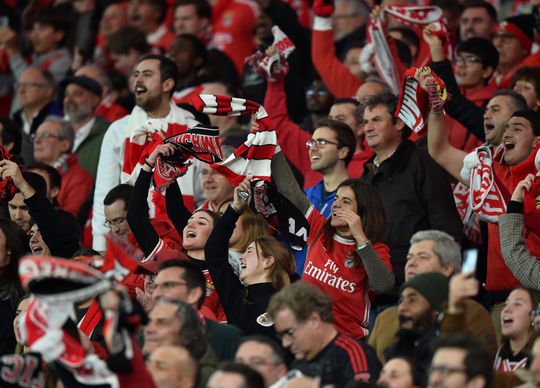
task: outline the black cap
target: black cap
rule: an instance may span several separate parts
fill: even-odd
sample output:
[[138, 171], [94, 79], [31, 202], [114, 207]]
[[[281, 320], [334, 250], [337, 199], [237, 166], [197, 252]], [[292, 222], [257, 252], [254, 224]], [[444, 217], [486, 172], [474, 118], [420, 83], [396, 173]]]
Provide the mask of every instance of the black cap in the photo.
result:
[[98, 82], [93, 79], [86, 76], [72, 76], [68, 77], [61, 81], [61, 87], [65, 89], [68, 85], [73, 83], [78, 85], [87, 90], [95, 94], [96, 96], [101, 97], [102, 93], [102, 87]]

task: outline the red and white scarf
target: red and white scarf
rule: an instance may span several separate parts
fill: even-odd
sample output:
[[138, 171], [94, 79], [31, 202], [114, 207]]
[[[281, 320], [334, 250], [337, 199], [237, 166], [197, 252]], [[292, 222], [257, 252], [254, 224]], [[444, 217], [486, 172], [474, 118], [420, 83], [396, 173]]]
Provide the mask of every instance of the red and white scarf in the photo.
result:
[[[374, 63], [379, 75], [386, 83], [395, 95], [400, 93], [400, 79], [402, 74], [398, 71], [399, 67], [396, 62], [400, 60], [393, 55], [388, 42], [383, 21], [384, 17], [382, 12], [379, 18], [368, 21], [367, 31], [368, 43], [373, 43], [375, 50]], [[442, 11], [439, 7], [433, 6], [403, 5], [392, 5], [384, 7], [384, 11], [391, 15], [399, 21], [410, 26], [423, 28], [429, 24], [436, 23], [437, 27], [436, 34], [442, 38], [445, 43], [445, 51], [450, 59], [452, 56], [452, 49], [448, 37], [448, 32]], [[423, 65], [428, 63], [429, 58], [420, 62]]]
[[504, 195], [500, 188], [493, 170], [493, 162], [494, 158], [490, 148], [486, 146], [482, 146], [466, 156], [464, 160], [464, 166], [460, 174], [463, 179], [469, 181], [469, 205], [482, 221], [494, 223], [498, 221], [499, 216], [506, 213], [506, 197], [508, 194], [503, 185]]
[[[471, 242], [478, 244], [482, 244], [482, 238], [480, 224], [480, 220], [477, 214], [473, 210], [469, 202], [470, 190], [469, 186], [462, 183], [463, 182], [457, 182], [453, 189], [453, 194], [457, 210], [463, 223], [464, 229], [464, 233]], [[500, 162], [502, 159], [504, 152], [504, 146], [500, 146], [495, 149], [494, 160]], [[484, 144], [486, 148], [491, 146]]]
[[273, 124], [264, 108], [256, 102], [240, 98], [203, 94], [193, 100], [192, 105], [202, 113], [227, 116], [254, 115], [258, 128], [251, 131], [245, 142], [238, 147], [224, 162], [211, 164], [213, 168], [227, 178], [233, 186], [238, 185], [247, 175], [251, 175], [254, 180], [271, 181], [271, 160], [276, 149], [277, 140]]
[[427, 108], [431, 105], [432, 108], [441, 111], [443, 105], [447, 98], [447, 94], [444, 83], [428, 66], [420, 68], [421, 72], [431, 73], [435, 80], [435, 84], [429, 86], [430, 88], [426, 93], [414, 77], [418, 68], [414, 67], [407, 70], [403, 76], [402, 85], [399, 101], [395, 114], [399, 118], [415, 133], [420, 132], [425, 126], [424, 116], [427, 114]]
[[[198, 124], [192, 128], [187, 128], [186, 126], [173, 123], [167, 124], [167, 130], [164, 134], [160, 129], [155, 129], [147, 125], [134, 132], [131, 138], [132, 143], [141, 145], [140, 154], [138, 164], [142, 166], [145, 162], [146, 158], [152, 153], [157, 146], [165, 143], [174, 144], [178, 150], [174, 156], [168, 158], [158, 157], [156, 163], [153, 176], [156, 189], [160, 191], [164, 189], [178, 178], [186, 174], [188, 168], [191, 163], [190, 159], [194, 157], [207, 163], [215, 163], [223, 159], [219, 137], [219, 129], [215, 127]], [[165, 133], [170, 136], [165, 139]]]
[[286, 59], [295, 48], [294, 44], [283, 32], [278, 26], [272, 27], [272, 32], [274, 39], [272, 46], [276, 48], [276, 52], [272, 56], [268, 56], [266, 53], [259, 50], [252, 55], [246, 58], [245, 62], [254, 68], [255, 70], [261, 77], [275, 81], [285, 76], [288, 72], [289, 65]]

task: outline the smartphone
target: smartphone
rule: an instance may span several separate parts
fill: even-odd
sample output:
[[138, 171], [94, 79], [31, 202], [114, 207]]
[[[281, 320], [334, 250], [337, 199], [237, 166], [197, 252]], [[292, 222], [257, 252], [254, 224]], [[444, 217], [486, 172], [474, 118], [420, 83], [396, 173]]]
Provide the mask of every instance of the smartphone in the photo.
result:
[[8, 16], [0, 16], [0, 29], [9, 28], [9, 20]]
[[468, 272], [472, 272], [475, 273], [476, 271], [477, 262], [478, 258], [478, 249], [465, 249], [463, 255], [462, 273]]

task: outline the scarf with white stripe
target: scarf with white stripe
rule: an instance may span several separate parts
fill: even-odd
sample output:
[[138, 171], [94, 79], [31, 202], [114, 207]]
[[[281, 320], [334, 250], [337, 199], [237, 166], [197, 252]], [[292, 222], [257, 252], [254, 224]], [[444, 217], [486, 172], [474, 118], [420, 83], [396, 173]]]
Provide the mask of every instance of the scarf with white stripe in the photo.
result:
[[[452, 58], [452, 49], [448, 37], [448, 31], [442, 10], [438, 7], [434, 6], [404, 5], [389, 5], [384, 8], [384, 10], [377, 19], [370, 19], [367, 26], [367, 33], [368, 43], [372, 43], [375, 50], [373, 61], [379, 75], [396, 95], [400, 93], [400, 80], [401, 76], [395, 61], [400, 60], [393, 56], [388, 43], [384, 23], [383, 24], [384, 17], [383, 12], [386, 12], [402, 23], [414, 27], [422, 28], [435, 22], [436, 26], [435, 34], [443, 39], [445, 52], [448, 58]], [[429, 56], [416, 62], [424, 65], [429, 62]]]
[[200, 95], [191, 102], [201, 113], [220, 115], [254, 115], [255, 124], [246, 141], [241, 145], [224, 162], [211, 164], [211, 167], [226, 177], [233, 186], [238, 185], [248, 174], [253, 177], [250, 193], [246, 193], [246, 199], [250, 204], [251, 208], [264, 216], [268, 223], [285, 237], [293, 249], [301, 250], [306, 243], [309, 226], [303, 214], [271, 185], [271, 161], [273, 156], [279, 149], [275, 132], [273, 125], [264, 108], [256, 103], [245, 99], [211, 95]]
[[[55, 369], [64, 386], [79, 388], [97, 386], [101, 388], [112, 388], [133, 387], [136, 382], [145, 387], [154, 387], [151, 377], [145, 368], [142, 356], [128, 333], [145, 320], [137, 306], [124, 294], [119, 295], [121, 300], [117, 308], [105, 309], [105, 321], [103, 332], [109, 347], [109, 358], [105, 361], [88, 352], [83, 345], [79, 331], [74, 322], [74, 303], [85, 301], [102, 294], [111, 288], [112, 284], [103, 273], [81, 262], [43, 256], [27, 256], [20, 262], [19, 271], [21, 282], [31, 293], [28, 309], [21, 314], [16, 330], [16, 335], [19, 342], [27, 346], [33, 351], [40, 354], [45, 362], [54, 363]], [[109, 268], [114, 274], [112, 278], [121, 279], [137, 266], [136, 262], [121, 261], [124, 271], [118, 271], [117, 265], [119, 261], [115, 259], [114, 268]], [[124, 368], [118, 371], [120, 365]]]
[[509, 194], [504, 185], [500, 184], [493, 170], [494, 155], [489, 147], [485, 146], [480, 146], [464, 158], [464, 166], [460, 173], [462, 178], [469, 181], [469, 187], [470, 191], [468, 201], [471, 208], [481, 220], [488, 222], [497, 223], [499, 216], [506, 213], [506, 203], [509, 198]]
[[[465, 234], [470, 241], [477, 244], [482, 244], [482, 237], [480, 225], [480, 219], [477, 213], [473, 211], [469, 201], [470, 194], [470, 190], [469, 186], [462, 183], [463, 182], [457, 182], [453, 189], [454, 200], [456, 204], [456, 208], [463, 224]], [[498, 146], [494, 152], [494, 161], [501, 162], [504, 152], [504, 146]], [[487, 144], [483, 144], [484, 147], [492, 147]]]
[[240, 98], [206, 94], [202, 94], [192, 100], [192, 105], [202, 113], [225, 116], [253, 115], [258, 128], [252, 130], [244, 143], [239, 146], [224, 162], [212, 164], [212, 168], [226, 177], [236, 187], [247, 175], [251, 175], [254, 180], [270, 181], [271, 169], [271, 160], [276, 149], [277, 139], [273, 124], [264, 108], [256, 102]]
[[246, 58], [245, 62], [254, 68], [255, 71], [263, 78], [275, 81], [285, 76], [288, 72], [289, 66], [286, 59], [295, 48], [294, 44], [283, 32], [278, 26], [272, 26], [272, 32], [274, 39], [272, 46], [275, 47], [276, 51], [273, 55], [269, 56], [264, 52], [258, 50], [252, 55]]
[[[402, 85], [402, 89], [395, 115], [403, 121], [413, 132], [418, 133], [425, 127], [424, 117], [427, 113], [427, 109], [429, 106], [433, 112], [442, 112], [444, 104], [447, 98], [447, 94], [444, 83], [429, 67], [425, 66], [421, 68], [414, 67], [407, 70], [403, 76]], [[426, 92], [414, 77], [418, 69], [423, 73], [431, 74], [436, 81], [433, 83], [428, 83]]]

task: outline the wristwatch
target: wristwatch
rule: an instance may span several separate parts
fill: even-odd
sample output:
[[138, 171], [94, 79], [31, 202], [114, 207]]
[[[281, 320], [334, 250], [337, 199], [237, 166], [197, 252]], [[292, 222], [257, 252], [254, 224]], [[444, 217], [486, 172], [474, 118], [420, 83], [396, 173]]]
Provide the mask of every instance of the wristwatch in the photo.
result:
[[371, 241], [370, 240], [366, 240], [363, 244], [357, 244], [357, 250], [361, 250], [365, 248], [369, 245], [371, 245]]

